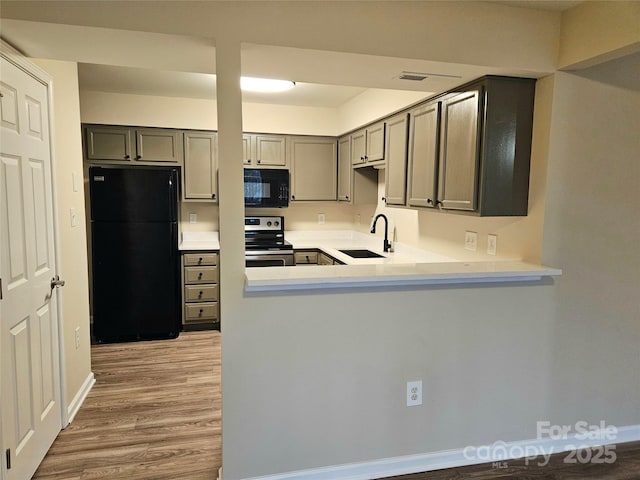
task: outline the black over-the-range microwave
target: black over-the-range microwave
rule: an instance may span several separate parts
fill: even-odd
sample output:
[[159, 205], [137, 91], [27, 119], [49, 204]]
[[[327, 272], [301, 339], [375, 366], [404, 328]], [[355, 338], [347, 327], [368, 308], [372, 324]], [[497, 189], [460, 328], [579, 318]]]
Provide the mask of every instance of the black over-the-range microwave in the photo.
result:
[[287, 207], [289, 202], [289, 169], [244, 169], [244, 195], [245, 207], [262, 208], [278, 208]]

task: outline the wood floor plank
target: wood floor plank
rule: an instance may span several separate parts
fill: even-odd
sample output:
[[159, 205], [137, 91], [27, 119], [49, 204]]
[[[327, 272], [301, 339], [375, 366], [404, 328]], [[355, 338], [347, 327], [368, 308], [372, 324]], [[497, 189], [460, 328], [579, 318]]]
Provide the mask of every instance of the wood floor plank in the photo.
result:
[[171, 340], [98, 345], [92, 346], [92, 370], [96, 377], [96, 383], [73, 422], [59, 435], [33, 478], [37, 480], [97, 480], [124, 479], [131, 480], [176, 479], [208, 480], [215, 479], [221, 464], [221, 434], [220, 333], [212, 331], [182, 333], [179, 338]]

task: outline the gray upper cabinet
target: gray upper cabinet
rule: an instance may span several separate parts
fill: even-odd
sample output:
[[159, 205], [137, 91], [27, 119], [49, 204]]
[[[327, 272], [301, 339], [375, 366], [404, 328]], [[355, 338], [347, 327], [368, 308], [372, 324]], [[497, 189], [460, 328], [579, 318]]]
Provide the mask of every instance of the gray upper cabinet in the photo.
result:
[[262, 167], [269, 166], [282, 167], [286, 166], [286, 137], [279, 135], [255, 135], [254, 138], [256, 165]]
[[476, 216], [522, 216], [528, 214], [528, 196], [535, 80], [531, 79], [489, 76], [459, 88], [449, 95], [442, 97], [438, 198], [445, 209], [472, 211]]
[[350, 202], [352, 197], [352, 185], [353, 171], [351, 163], [351, 136], [346, 136], [338, 139], [338, 192], [337, 197], [338, 201], [346, 202]]
[[353, 166], [365, 164], [366, 160], [366, 130], [364, 129], [351, 134], [351, 162]]
[[376, 164], [383, 163], [385, 159], [384, 155], [385, 153], [385, 122], [379, 122], [366, 128], [366, 160], [368, 164]]
[[252, 147], [252, 135], [248, 134], [243, 134], [243, 164], [251, 166], [255, 163], [254, 153]]
[[439, 179], [439, 199], [442, 203], [443, 208], [461, 210], [475, 210], [477, 206], [478, 169], [479, 153], [479, 130], [480, 124], [479, 99], [482, 88], [478, 88], [458, 94], [443, 100], [442, 107], [442, 120]]
[[384, 163], [384, 155], [385, 151], [384, 147], [385, 137], [385, 122], [382, 121], [367, 127], [354, 133], [351, 135], [352, 147], [351, 153], [352, 165], [357, 166], [379, 165]]
[[181, 164], [183, 159], [183, 136], [181, 131], [170, 129], [125, 127], [101, 125], [85, 125], [85, 136], [86, 160], [93, 162], [154, 164], [156, 163]]
[[410, 111], [410, 121], [408, 151], [409, 162], [408, 205], [422, 207], [434, 207], [436, 203], [437, 173], [439, 150], [439, 144], [440, 102], [436, 101]]
[[386, 161], [385, 186], [385, 201], [387, 205], [406, 205], [407, 156], [408, 132], [408, 113], [403, 113], [390, 118], [386, 122], [385, 157]]
[[137, 161], [152, 162], [160, 162], [177, 163], [181, 162], [183, 150], [182, 133], [179, 131], [167, 129], [136, 129]]
[[128, 162], [132, 160], [132, 138], [133, 130], [127, 127], [95, 125], [90, 125], [85, 128], [85, 137], [86, 159], [90, 161], [126, 161]]
[[308, 201], [337, 200], [337, 143], [335, 138], [319, 137], [288, 137], [287, 142], [288, 155], [291, 172], [291, 201]]
[[186, 200], [217, 201], [217, 134], [209, 132], [184, 132], [184, 148], [185, 152], [184, 161], [183, 188], [183, 198]]

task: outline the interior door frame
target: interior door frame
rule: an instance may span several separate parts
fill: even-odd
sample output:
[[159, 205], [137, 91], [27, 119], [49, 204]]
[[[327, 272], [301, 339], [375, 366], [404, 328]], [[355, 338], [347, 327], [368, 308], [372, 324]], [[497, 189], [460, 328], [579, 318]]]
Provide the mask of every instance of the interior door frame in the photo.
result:
[[[61, 260], [59, 229], [59, 220], [57, 196], [57, 180], [54, 120], [53, 81], [50, 75], [45, 71], [30, 61], [20, 52], [0, 37], [0, 55], [8, 61], [28, 74], [42, 84], [47, 87], [47, 101], [49, 114], [48, 119], [50, 133], [49, 138], [51, 178], [51, 193], [52, 197], [54, 254], [56, 265], [56, 274], [64, 278]], [[62, 423], [60, 429], [65, 428], [69, 423], [69, 415], [67, 411], [66, 384], [66, 375], [64, 358], [63, 299], [62, 289], [54, 288], [57, 301], [58, 351], [58, 359], [60, 375], [60, 406]], [[0, 438], [2, 438], [2, 415], [0, 415]]]

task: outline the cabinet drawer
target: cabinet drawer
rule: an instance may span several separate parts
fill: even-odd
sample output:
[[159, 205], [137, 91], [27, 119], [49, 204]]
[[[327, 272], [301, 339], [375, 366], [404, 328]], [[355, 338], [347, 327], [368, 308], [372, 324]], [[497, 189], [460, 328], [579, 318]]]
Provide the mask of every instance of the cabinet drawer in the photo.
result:
[[217, 284], [213, 285], [206, 285], [186, 286], [184, 294], [185, 296], [185, 302], [193, 302], [214, 301], [218, 301], [218, 285]]
[[187, 304], [185, 307], [185, 323], [190, 322], [196, 322], [217, 320], [218, 316], [218, 302], [209, 302], [207, 303], [201, 303]]
[[318, 264], [318, 253], [313, 251], [303, 251], [294, 253], [295, 257], [295, 264]]
[[187, 266], [212, 265], [218, 265], [218, 253], [191, 253], [189, 254], [184, 254], [184, 265]]
[[218, 266], [205, 266], [203, 267], [185, 267], [184, 271], [185, 275], [185, 283], [188, 284], [213, 283], [217, 283], [218, 279]]

